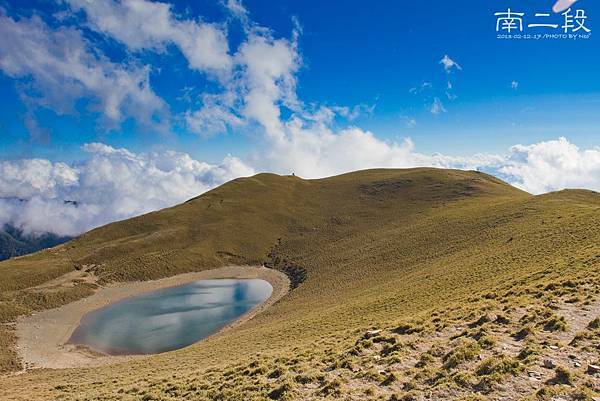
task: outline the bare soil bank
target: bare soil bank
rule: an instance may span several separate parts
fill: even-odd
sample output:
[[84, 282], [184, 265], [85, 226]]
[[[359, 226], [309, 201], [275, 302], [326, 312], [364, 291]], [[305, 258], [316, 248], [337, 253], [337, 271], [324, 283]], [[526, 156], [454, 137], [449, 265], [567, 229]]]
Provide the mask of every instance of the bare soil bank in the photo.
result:
[[290, 283], [286, 275], [276, 270], [261, 267], [239, 266], [231, 266], [195, 273], [189, 273], [153, 281], [111, 284], [98, 290], [94, 295], [55, 309], [47, 310], [33, 315], [20, 318], [17, 323], [17, 332], [18, 338], [17, 349], [26, 369], [41, 368], [54, 368], [89, 367], [110, 364], [148, 356], [111, 356], [92, 351], [86, 348], [67, 343], [72, 333], [79, 324], [81, 319], [86, 313], [122, 299], [158, 289], [180, 285], [203, 279], [234, 278], [258, 278], [268, 281], [273, 287], [273, 292], [269, 299], [220, 331], [216, 335], [248, 320], [277, 301], [289, 291]]

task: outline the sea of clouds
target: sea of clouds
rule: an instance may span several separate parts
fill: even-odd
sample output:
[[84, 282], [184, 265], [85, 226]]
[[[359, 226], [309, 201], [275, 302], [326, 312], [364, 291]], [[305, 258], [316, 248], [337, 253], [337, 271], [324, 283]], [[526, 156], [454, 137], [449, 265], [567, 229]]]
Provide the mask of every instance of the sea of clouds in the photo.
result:
[[480, 155], [462, 158], [419, 154], [409, 140], [397, 145], [385, 143], [362, 131], [351, 131], [323, 137], [316, 135], [306, 144], [306, 136], [300, 144], [293, 141], [284, 143], [246, 161], [230, 156], [217, 165], [195, 160], [186, 153], [171, 152], [135, 154], [125, 149], [116, 149], [100, 143], [85, 144], [84, 149], [90, 156], [77, 163], [52, 162], [42, 159], [28, 159], [0, 162], [0, 225], [9, 224], [31, 234], [51, 233], [73, 236], [98, 226], [174, 205], [196, 196], [234, 178], [248, 176], [264, 169], [285, 174], [293, 173], [306, 178], [316, 178], [363, 168], [428, 166], [450, 168], [477, 169], [494, 173], [512, 184], [529, 192], [538, 194], [565, 188], [584, 188], [600, 190], [600, 149], [581, 150], [563, 138], [527, 146], [519, 145], [512, 147], [506, 155]]

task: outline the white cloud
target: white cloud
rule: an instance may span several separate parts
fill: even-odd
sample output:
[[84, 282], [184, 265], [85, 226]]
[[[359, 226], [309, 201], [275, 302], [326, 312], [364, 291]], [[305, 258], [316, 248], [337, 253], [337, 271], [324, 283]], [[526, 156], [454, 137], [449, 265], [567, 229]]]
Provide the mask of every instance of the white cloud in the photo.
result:
[[530, 145], [517, 145], [512, 147], [504, 165], [499, 168], [500, 172], [506, 175], [511, 183], [529, 192], [537, 194], [568, 188], [585, 188], [600, 191], [600, 147], [582, 150], [562, 137], [556, 140], [542, 142]]
[[243, 113], [247, 118], [257, 121], [264, 129], [266, 134], [273, 139], [282, 138], [284, 134], [283, 124], [280, 118], [280, 107], [283, 105], [294, 109], [298, 108], [298, 101], [295, 94], [296, 82], [295, 74], [300, 65], [300, 58], [297, 51], [296, 43], [283, 39], [274, 39], [268, 34], [253, 34], [249, 36], [247, 41], [241, 45], [236, 57], [243, 70], [243, 74], [239, 81], [240, 90], [243, 95]]
[[399, 142], [382, 141], [371, 132], [352, 127], [336, 132], [326, 125], [317, 123], [308, 126], [299, 119], [294, 119], [286, 125], [288, 132], [285, 140], [274, 143], [266, 151], [256, 154], [253, 163], [258, 170], [267, 170], [288, 174], [292, 172], [304, 178], [317, 178], [361, 169], [386, 167], [390, 168], [423, 167], [455, 168], [473, 170], [478, 169], [487, 171], [503, 178], [513, 185], [533, 194], [539, 194], [569, 188], [584, 188], [600, 191], [600, 148], [582, 150], [564, 138], [536, 143], [531, 145], [518, 145], [511, 147], [507, 155], [489, 154], [477, 154], [460, 157], [437, 154], [429, 155], [417, 152], [410, 138]]
[[350, 127], [336, 131], [329, 126], [329, 117], [324, 113], [321, 119], [316, 118], [309, 121], [298, 116], [292, 117], [285, 125], [285, 135], [277, 140], [269, 140], [253, 155], [251, 165], [262, 171], [273, 171], [285, 174], [293, 173], [304, 178], [318, 178], [361, 169], [382, 167], [397, 168], [421, 166], [447, 167], [473, 169], [479, 167], [491, 167], [500, 164], [501, 157], [493, 155], [476, 155], [468, 157], [452, 157], [439, 154], [427, 155], [416, 152], [411, 139], [399, 141], [383, 141], [371, 132], [355, 127]]
[[410, 139], [399, 141], [382, 141], [371, 132], [354, 127], [334, 131], [321, 121], [306, 122], [296, 117], [285, 123], [285, 137], [269, 141], [246, 162], [228, 155], [220, 165], [212, 165], [195, 160], [186, 154], [169, 151], [161, 153], [136, 154], [126, 149], [117, 149], [101, 143], [88, 144], [83, 147], [90, 155], [88, 159], [75, 164], [57, 163], [39, 159], [0, 162], [0, 224], [9, 223], [33, 233], [51, 232], [61, 235], [73, 235], [100, 225], [177, 204], [234, 178], [252, 175], [256, 171], [271, 171], [284, 174], [294, 173], [304, 178], [318, 178], [366, 168], [402, 168], [424, 166], [444, 168], [477, 169], [495, 173], [514, 185], [535, 194], [566, 188], [584, 188], [600, 190], [600, 148], [582, 150], [564, 138], [528, 145], [515, 145], [507, 155], [479, 154], [461, 157], [419, 153]]
[[446, 72], [450, 73], [453, 70], [451, 69], [462, 70], [462, 68], [457, 62], [452, 59], [447, 55], [443, 55], [445, 56], [440, 60], [440, 64], [442, 64]]
[[203, 106], [195, 111], [187, 111], [184, 116], [186, 125], [189, 130], [203, 136], [209, 136], [215, 134], [227, 132], [231, 128], [238, 128], [246, 124], [244, 119], [237, 114], [235, 103], [238, 101], [234, 92], [227, 92], [218, 95], [210, 94], [203, 94], [201, 97]]
[[91, 143], [83, 147], [91, 156], [83, 162], [70, 165], [63, 163], [53, 163], [47, 160], [33, 159], [0, 162], [0, 225], [8, 223], [32, 233], [52, 232], [62, 235], [75, 235], [97, 226], [177, 204], [234, 178], [255, 174], [254, 170], [235, 157], [228, 156], [217, 166], [195, 160], [187, 154], [170, 151], [161, 153], [136, 154], [124, 149], [118, 149], [99, 143]]
[[432, 114], [436, 115], [447, 112], [441, 100], [437, 97], [435, 97], [430, 108], [431, 115]]
[[248, 12], [241, 2], [237, 0], [221, 0], [225, 6], [233, 15], [237, 17], [244, 22], [249, 22], [248, 17]]
[[94, 108], [101, 112], [108, 123], [115, 124], [124, 120], [126, 116], [133, 116], [144, 125], [160, 128], [159, 122], [165, 120], [167, 113], [166, 105], [150, 88], [148, 67], [114, 64], [91, 47], [78, 30], [71, 28], [52, 29], [36, 16], [29, 19], [16, 20], [0, 12], [0, 69], [11, 78], [31, 78], [35, 83], [33, 90], [23, 92], [22, 96], [29, 102], [40, 104], [62, 114], [73, 111], [75, 101], [84, 97], [90, 97], [95, 101]]
[[[175, 15], [170, 5], [142, 0], [131, 0], [96, 2], [84, 0], [67, 0], [73, 9], [84, 11], [91, 28], [123, 43], [133, 50], [148, 49], [161, 51], [169, 42], [179, 47], [190, 63], [190, 67], [206, 71], [215, 70], [220, 78], [222, 92], [201, 95], [201, 107], [189, 110], [181, 116], [187, 129], [204, 136], [227, 131], [232, 128], [247, 127], [256, 122], [270, 140], [284, 140], [286, 122], [281, 118], [282, 106], [305, 118], [311, 119], [311, 113], [306, 111], [296, 96], [296, 74], [302, 63], [298, 50], [297, 41], [301, 31], [296, 20], [291, 39], [274, 38], [270, 31], [249, 21], [247, 11], [238, 0], [222, 0], [223, 4], [231, 14], [243, 22], [246, 37], [230, 57], [227, 45], [227, 34], [224, 27], [193, 20], [185, 20]], [[350, 120], [357, 118], [359, 114], [372, 112], [374, 106], [357, 105], [353, 107], [331, 106], [328, 111]], [[213, 38], [209, 54], [204, 54], [202, 48], [186, 53], [184, 41], [196, 37], [197, 41]], [[201, 29], [212, 30], [212, 35], [191, 34], [192, 26], [197, 32]], [[202, 65], [194, 62], [194, 56], [210, 64]], [[327, 107], [317, 106], [322, 114]], [[431, 83], [424, 83], [423, 88], [430, 87]]]
[[413, 87], [409, 89], [409, 93], [414, 94], [418, 94], [426, 91], [433, 88], [433, 84], [430, 82], [426, 82], [428, 81], [424, 82], [418, 87]]
[[191, 68], [215, 74], [222, 85], [222, 93], [202, 95], [202, 107], [188, 111], [182, 116], [187, 128], [196, 133], [204, 135], [227, 131], [229, 127], [240, 127], [250, 121], [258, 123], [267, 135], [275, 138], [283, 136], [283, 123], [280, 118], [282, 106], [297, 110], [299, 103], [295, 95], [296, 79], [295, 75], [301, 63], [296, 42], [299, 32], [298, 26], [294, 30], [292, 40], [273, 38], [269, 30], [250, 23], [247, 12], [238, 0], [222, 1], [229, 12], [243, 22], [246, 36], [234, 53], [230, 55], [225, 27], [197, 20], [183, 19], [176, 16], [169, 4], [140, 0], [132, 0], [93, 2], [86, 0], [67, 0], [74, 10], [83, 10], [92, 29], [120, 41], [132, 50], [150, 49], [156, 51], [163, 51], [169, 43], [177, 46], [188, 60]]
[[[92, 29], [104, 33], [121, 42], [133, 50], [151, 49], [161, 51], [171, 44], [176, 45], [186, 58], [191, 68], [227, 77], [232, 67], [232, 61], [229, 51], [226, 32], [223, 26], [195, 20], [186, 20], [178, 18], [173, 12], [170, 4], [145, 0], [101, 1], [77, 0], [66, 0], [74, 10], [83, 10]], [[241, 5], [235, 1], [229, 1], [230, 8], [241, 12]]]
[[39, 159], [31, 159], [29, 160], [21, 160], [13, 162], [4, 161], [0, 162], [0, 197], [5, 197], [28, 198], [38, 195], [46, 197], [53, 197], [57, 196], [60, 188], [69, 188], [77, 183], [77, 174], [76, 170], [64, 163], [52, 163], [47, 160]]
[[415, 128], [418, 124], [417, 125], [417, 121], [414, 117], [406, 116], [400, 116], [400, 118], [404, 123], [407, 129], [408, 128]]
[[511, 83], [511, 89], [516, 90], [517, 90], [519, 86], [519, 82], [514, 80]]
[[336, 106], [330, 107], [334, 112], [343, 117], [349, 121], [352, 121], [363, 115], [368, 115], [372, 114], [375, 109], [376, 105], [359, 104], [352, 107], [344, 106]]
[[452, 101], [457, 99], [458, 97], [458, 96], [452, 93], [447, 91], [446, 93], [445, 91], [446, 96], [448, 99], [448, 100]]

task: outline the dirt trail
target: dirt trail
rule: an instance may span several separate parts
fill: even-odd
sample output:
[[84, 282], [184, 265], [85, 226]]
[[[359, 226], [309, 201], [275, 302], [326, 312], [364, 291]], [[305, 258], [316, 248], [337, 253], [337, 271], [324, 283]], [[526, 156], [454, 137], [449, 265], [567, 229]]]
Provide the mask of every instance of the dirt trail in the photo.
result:
[[98, 277], [91, 272], [80, 270], [75, 270], [65, 274], [52, 280], [37, 286], [30, 288], [29, 291], [34, 292], [48, 292], [57, 291], [63, 288], [68, 288], [73, 287], [79, 283], [98, 284]]

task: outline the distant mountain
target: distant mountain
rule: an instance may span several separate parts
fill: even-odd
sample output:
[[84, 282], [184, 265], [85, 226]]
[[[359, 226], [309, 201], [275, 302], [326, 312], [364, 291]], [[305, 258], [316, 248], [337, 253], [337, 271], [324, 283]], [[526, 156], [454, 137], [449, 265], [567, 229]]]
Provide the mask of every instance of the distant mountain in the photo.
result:
[[24, 234], [21, 230], [9, 225], [5, 225], [0, 231], [0, 260], [8, 259], [12, 257], [24, 255], [35, 252], [39, 250], [55, 246], [73, 238], [64, 236], [58, 236], [54, 234], [48, 233], [38, 236], [30, 234]]

